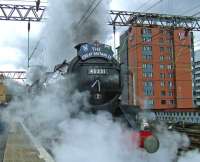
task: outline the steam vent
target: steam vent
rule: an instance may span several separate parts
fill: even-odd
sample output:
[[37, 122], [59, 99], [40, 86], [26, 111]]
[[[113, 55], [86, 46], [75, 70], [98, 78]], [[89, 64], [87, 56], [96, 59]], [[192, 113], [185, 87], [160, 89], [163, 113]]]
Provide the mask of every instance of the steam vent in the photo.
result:
[[200, 42], [200, 0], [174, 0], [93, 0], [0, 0], [0, 7], [0, 139], [0, 162], [156, 162], [200, 162]]

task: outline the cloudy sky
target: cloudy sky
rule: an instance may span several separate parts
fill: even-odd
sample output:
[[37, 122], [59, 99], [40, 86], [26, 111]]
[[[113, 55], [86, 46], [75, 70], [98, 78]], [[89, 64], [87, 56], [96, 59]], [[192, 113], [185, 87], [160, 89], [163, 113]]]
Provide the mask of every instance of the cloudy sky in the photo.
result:
[[[0, 70], [7, 70], [26, 69], [27, 63], [27, 22], [20, 22], [0, 21]], [[141, 11], [144, 12], [156, 12], [160, 13], [167, 14], [192, 15], [196, 13], [200, 10], [200, 1], [198, 0], [156, 0], [112, 0], [110, 4], [110, 9], [117, 10]], [[46, 29], [45, 23], [31, 23], [30, 42], [30, 54], [33, 50], [38, 41], [39, 40], [43, 39], [43, 35]], [[31, 62], [32, 66], [43, 63], [47, 60], [48, 56], [43, 55], [48, 55], [43, 52], [42, 42], [36, 51], [36, 52]], [[9, 0], [4, 1], [0, 0], [0, 3], [17, 3]], [[195, 34], [195, 39], [198, 41], [197, 46], [200, 45], [198, 35], [199, 34]], [[65, 17], [60, 14], [57, 22], [59, 22], [59, 19], [63, 21]], [[54, 8], [55, 15], [59, 8]], [[71, 1], [69, 0], [57, 0], [63, 2], [65, 1]], [[62, 55], [59, 61], [64, 59]], [[108, 41], [111, 45], [112, 40]], [[110, 32], [112, 28], [108, 26], [107, 28], [110, 28]], [[48, 1], [56, 2], [52, 0]], [[17, 2], [21, 4], [23, 2]], [[25, 4], [29, 4], [27, 1]], [[112, 38], [110, 36], [109, 40]]]

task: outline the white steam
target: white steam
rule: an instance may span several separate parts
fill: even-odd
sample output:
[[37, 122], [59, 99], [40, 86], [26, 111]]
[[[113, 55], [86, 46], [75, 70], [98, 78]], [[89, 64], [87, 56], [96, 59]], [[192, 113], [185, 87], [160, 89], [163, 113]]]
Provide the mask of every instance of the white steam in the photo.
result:
[[196, 151], [191, 151], [186, 153], [179, 158], [178, 162], [198, 162], [200, 159], [200, 155], [199, 151], [195, 150]]
[[[72, 57], [76, 56], [76, 51], [74, 50], [74, 46], [82, 42], [92, 42], [96, 40], [103, 42], [105, 42], [107, 38], [109, 29], [106, 23], [107, 21], [107, 17], [106, 10], [108, 10], [109, 4], [109, 0], [104, 0], [95, 8], [96, 5], [99, 0], [96, 0], [92, 7], [88, 10], [91, 5], [95, 0], [75, 0], [77, 1], [69, 0], [49, 0], [48, 3], [48, 21], [47, 25], [45, 29], [46, 35], [46, 58], [45, 64], [51, 67], [61, 62], [65, 59], [69, 61]], [[94, 12], [91, 11], [95, 9]]]
[[102, 161], [107, 162], [131, 162], [135, 161], [140, 162], [153, 162], [162, 160], [162, 162], [173, 162], [177, 157], [178, 148], [188, 145], [188, 140], [186, 136], [173, 132], [168, 132], [163, 126], [157, 127], [157, 135], [160, 141], [160, 148], [158, 152], [154, 154], [150, 154], [138, 148], [135, 144], [131, 142], [131, 134], [133, 130], [125, 126], [125, 124], [118, 121], [113, 121], [112, 115], [107, 112], [100, 112], [97, 114], [91, 114], [81, 111], [88, 106], [87, 100], [88, 96], [88, 92], [82, 93], [78, 92], [75, 88], [74, 80], [73, 76], [68, 76], [67, 78], [61, 79], [55, 84], [48, 85], [47, 89], [43, 89], [37, 96], [26, 96], [21, 100], [16, 100], [12, 101], [4, 113], [3, 116], [6, 121], [10, 121], [11, 119], [18, 118], [23, 121], [33, 134], [54, 156], [56, 162], [63, 162], [67, 161], [74, 162], [79, 162], [86, 161], [91, 162], [95, 161], [98, 162]]

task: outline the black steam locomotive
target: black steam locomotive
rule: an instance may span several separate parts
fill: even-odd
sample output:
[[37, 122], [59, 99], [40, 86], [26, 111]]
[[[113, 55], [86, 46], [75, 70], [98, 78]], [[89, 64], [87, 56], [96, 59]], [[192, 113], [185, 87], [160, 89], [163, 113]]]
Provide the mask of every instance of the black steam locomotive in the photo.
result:
[[[121, 105], [119, 100], [121, 93], [122, 89], [120, 69], [120, 65], [113, 56], [113, 52], [110, 46], [101, 43], [97, 42], [91, 43], [83, 43], [79, 44], [75, 47], [77, 50], [77, 56], [73, 60], [69, 62], [65, 61], [61, 64], [55, 66], [54, 72], [58, 71], [64, 75], [71, 74], [75, 74], [75, 81], [77, 84], [77, 88], [81, 91], [88, 91], [90, 94], [89, 100], [91, 111], [97, 112], [98, 111], [108, 111], [112, 113], [114, 117], [119, 117], [125, 119], [128, 124], [135, 129], [136, 127], [137, 114], [139, 113], [139, 108], [127, 106], [125, 105]], [[140, 139], [140, 147], [145, 148], [148, 152], [152, 153], [158, 151], [159, 143], [157, 139], [152, 133], [151, 131], [138, 129], [137, 131], [139, 135]], [[65, 70], [67, 66], [67, 71]]]
[[113, 58], [113, 53], [111, 47], [106, 45], [95, 42], [94, 44], [84, 43], [80, 44], [75, 47], [77, 50], [78, 54], [70, 63], [68, 67], [68, 73], [72, 73], [76, 75], [77, 84], [80, 91], [86, 91], [86, 90], [90, 92], [90, 96], [89, 102], [95, 110], [106, 110], [112, 112], [116, 111], [118, 104], [118, 100], [121, 93], [121, 88], [122, 88], [120, 80], [120, 66], [118, 62]]

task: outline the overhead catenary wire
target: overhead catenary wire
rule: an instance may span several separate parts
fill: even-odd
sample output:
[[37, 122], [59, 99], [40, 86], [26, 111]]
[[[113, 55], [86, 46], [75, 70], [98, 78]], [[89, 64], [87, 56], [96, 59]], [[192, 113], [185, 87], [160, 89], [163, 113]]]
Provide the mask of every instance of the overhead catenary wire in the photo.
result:
[[79, 22], [79, 26], [85, 23], [88, 19], [94, 12], [101, 3], [103, 0], [99, 0], [92, 10], [89, 12], [88, 13], [88, 14], [83, 20], [80, 24]]
[[85, 19], [86, 16], [89, 12], [94, 4], [97, 0], [93, 0], [86, 11], [85, 12], [82, 16], [78, 22], [78, 25], [80, 25], [83, 19]]
[[152, 1], [154, 0], [147, 0], [139, 6], [136, 10], [137, 11], [138, 11], [147, 5]]
[[200, 6], [200, 4], [194, 6], [193, 7], [188, 9], [183, 12], [180, 13], [180, 15], [182, 15], [188, 12], [194, 11], [194, 10], [199, 8]]
[[36, 44], [32, 52], [29, 57], [30, 60], [36, 52], [36, 51], [38, 48], [42, 39], [42, 36]]
[[196, 13], [191, 16], [198, 16], [200, 13], [200, 11]]
[[160, 1], [156, 2], [150, 6], [150, 7], [146, 9], [146, 13], [147, 12], [153, 8], [157, 6], [164, 1], [162, 0], [158, 0]]

